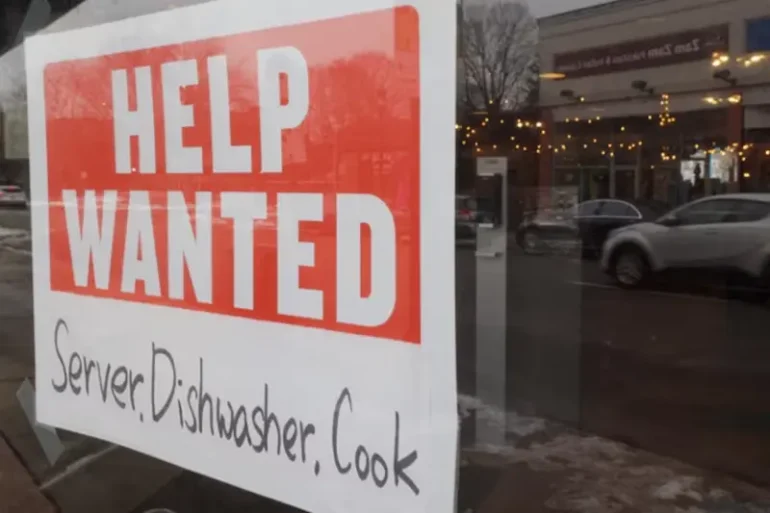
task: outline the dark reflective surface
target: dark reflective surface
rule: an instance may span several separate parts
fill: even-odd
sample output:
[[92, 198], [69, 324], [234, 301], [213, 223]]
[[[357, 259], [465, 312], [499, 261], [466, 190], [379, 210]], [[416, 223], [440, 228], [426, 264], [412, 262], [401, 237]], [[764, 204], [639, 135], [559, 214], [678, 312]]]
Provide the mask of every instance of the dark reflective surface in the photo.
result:
[[[546, 5], [470, 0], [459, 9], [456, 180], [457, 371], [462, 429], [457, 510], [598, 513], [762, 513], [770, 511], [770, 38], [770, 8], [764, 1], [728, 0], [717, 2], [620, 0], [592, 9], [563, 0], [555, 17]], [[0, 28], [4, 54], [0, 61], [4, 140], [0, 170], [0, 435], [0, 510], [35, 513], [39, 511], [141, 513], [167, 508], [176, 513], [281, 512], [295, 510], [103, 442], [59, 432], [62, 455], [53, 465], [46, 454], [55, 448], [33, 430], [16, 393], [26, 378], [34, 382], [30, 224], [24, 196], [28, 194], [23, 67], [17, 39], [31, 2], [19, 0], [3, 4]], [[394, 120], [412, 108], [392, 82], [391, 61], [375, 53], [314, 68], [315, 77], [331, 84], [319, 106], [348, 105], [349, 116], [397, 144], [408, 144], [413, 134]], [[49, 1], [51, 16], [26, 27], [31, 32], [59, 18], [48, 30], [62, 30], [174, 7], [168, 2]], [[318, 147], [316, 156], [353, 181], [359, 165], [378, 169], [376, 186], [398, 196], [399, 151], [363, 160], [336, 160], [330, 147]], [[347, 100], [363, 87], [378, 91], [382, 103], [353, 105]], [[75, 166], [93, 143], [70, 134]], [[313, 114], [318, 125], [339, 123], [319, 110]]]

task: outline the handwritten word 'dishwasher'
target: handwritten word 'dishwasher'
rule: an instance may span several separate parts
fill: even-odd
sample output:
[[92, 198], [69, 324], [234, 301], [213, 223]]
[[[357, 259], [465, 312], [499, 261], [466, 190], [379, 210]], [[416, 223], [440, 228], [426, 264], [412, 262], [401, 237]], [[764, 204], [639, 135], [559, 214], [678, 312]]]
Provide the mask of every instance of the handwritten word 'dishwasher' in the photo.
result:
[[[144, 296], [174, 301], [186, 300], [200, 306], [215, 302], [213, 270], [219, 265], [233, 267], [231, 307], [243, 313], [257, 308], [265, 283], [255, 295], [254, 262], [255, 231], [269, 231], [277, 254], [273, 261], [278, 315], [317, 320], [324, 319], [324, 290], [301, 287], [300, 267], [314, 265], [317, 259], [314, 242], [302, 240], [301, 227], [308, 223], [332, 223], [330, 236], [336, 239], [335, 322], [373, 328], [389, 320], [396, 304], [396, 226], [390, 206], [376, 195], [363, 193], [276, 192], [253, 191], [111, 190], [78, 190], [65, 188], [61, 191], [75, 287], [89, 287], [92, 264], [94, 290], [132, 295], [143, 289]], [[223, 55], [209, 56], [201, 67], [195, 59], [162, 63], [158, 78], [150, 66], [113, 70], [111, 78], [114, 124], [115, 174], [150, 178], [154, 176], [195, 176], [204, 173], [203, 148], [183, 144], [183, 132], [194, 125], [194, 105], [183, 103], [184, 88], [208, 83], [209, 97], [212, 175], [207, 175], [208, 181], [252, 172], [252, 146], [232, 144], [227, 60]], [[308, 66], [302, 53], [293, 47], [258, 50], [259, 146], [261, 153], [259, 175], [275, 175], [283, 172], [282, 132], [300, 126], [309, 110]], [[228, 225], [231, 262], [219, 262], [213, 234], [218, 226]], [[362, 226], [368, 226], [372, 270], [366, 292], [362, 286]], [[113, 270], [117, 236], [123, 238], [122, 262]], [[162, 108], [153, 101], [153, 84], [159, 79], [162, 91]], [[133, 168], [131, 147], [134, 137], [138, 144], [138, 166]], [[194, 297], [186, 297], [185, 276], [189, 277]], [[167, 236], [162, 244], [156, 239], [160, 223]], [[156, 130], [162, 131], [163, 151], [158, 152]], [[287, 86], [288, 102], [282, 96], [282, 83]], [[156, 119], [163, 119], [162, 128], [156, 128]]]

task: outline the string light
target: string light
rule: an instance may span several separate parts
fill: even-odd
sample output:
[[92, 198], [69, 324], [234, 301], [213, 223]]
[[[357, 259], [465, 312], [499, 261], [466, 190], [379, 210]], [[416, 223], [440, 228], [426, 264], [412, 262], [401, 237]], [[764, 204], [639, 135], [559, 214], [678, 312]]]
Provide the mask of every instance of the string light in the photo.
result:
[[669, 98], [669, 94], [662, 94], [660, 103], [662, 112], [659, 116], [659, 124], [661, 127], [666, 126], [675, 122], [677, 120], [670, 113]]
[[[572, 151], [596, 152], [613, 159], [620, 152], [630, 152], [641, 149], [645, 143], [641, 140], [628, 142], [601, 142], [595, 137], [590, 138], [578, 133], [564, 133], [565, 144], [536, 144], [537, 140], [533, 140], [533, 146], [524, 146], [520, 143], [526, 142], [526, 137], [520, 138], [515, 135], [507, 135], [511, 142], [519, 143], [508, 147], [507, 151], [528, 154], [541, 154], [547, 149], [557, 154], [562, 153], [568, 154]], [[484, 143], [483, 136], [477, 141], [475, 136], [485, 133], [483, 129], [490, 129], [498, 123], [504, 125], [512, 119], [487, 116], [482, 117], [476, 121], [476, 126], [456, 123], [455, 130], [464, 135], [461, 139], [462, 146], [468, 146], [468, 141], [472, 142], [477, 154], [493, 150], [497, 153], [506, 151], [506, 147], [499, 144], [499, 138], [494, 145], [491, 141]], [[709, 155], [734, 155], [734, 159], [745, 163], [755, 155], [770, 159], [770, 149], [762, 148], [759, 153], [753, 154], [755, 144], [740, 142], [731, 142], [720, 148], [715, 140], [709, 142], [690, 143], [691, 151], [697, 151]], [[661, 127], [675, 122], [676, 118], [670, 114], [670, 98], [668, 94], [661, 94], [661, 112], [658, 117]], [[546, 135], [545, 122], [536, 120], [529, 120], [516, 119], [516, 129], [531, 128], [537, 129], [534, 137]], [[663, 161], [674, 161], [686, 159], [685, 153], [673, 150], [668, 146], [661, 146], [660, 158]], [[580, 117], [569, 117], [564, 119], [565, 123], [580, 123]], [[601, 115], [582, 119], [589, 124], [601, 119]], [[628, 132], [628, 126], [619, 125], [620, 132]], [[654, 115], [648, 115], [648, 120], [654, 119]], [[649, 164], [647, 168], [654, 169], [654, 165]], [[574, 141], [575, 145], [570, 144]]]

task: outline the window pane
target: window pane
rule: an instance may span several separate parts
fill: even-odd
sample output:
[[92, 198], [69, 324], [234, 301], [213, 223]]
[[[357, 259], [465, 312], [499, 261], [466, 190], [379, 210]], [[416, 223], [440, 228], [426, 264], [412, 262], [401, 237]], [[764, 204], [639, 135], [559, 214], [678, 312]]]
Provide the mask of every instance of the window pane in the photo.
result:
[[601, 209], [600, 215], [622, 217], [639, 217], [638, 211], [631, 205], [625, 202], [615, 201], [605, 201]]

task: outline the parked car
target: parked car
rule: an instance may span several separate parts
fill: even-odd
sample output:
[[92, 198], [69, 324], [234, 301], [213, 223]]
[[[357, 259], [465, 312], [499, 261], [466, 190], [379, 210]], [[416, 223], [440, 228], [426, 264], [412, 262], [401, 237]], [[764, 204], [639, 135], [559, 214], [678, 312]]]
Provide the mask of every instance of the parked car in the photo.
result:
[[26, 208], [28, 203], [26, 195], [21, 187], [14, 185], [0, 185], [0, 208]]
[[474, 197], [470, 195], [456, 195], [455, 207], [456, 215], [456, 238], [471, 238], [475, 237], [477, 228], [479, 224], [490, 223], [497, 223], [496, 216], [488, 209], [481, 208], [478, 200]]
[[755, 194], [741, 193], [708, 197], [697, 200], [674, 210], [653, 222], [640, 223], [613, 231], [604, 245], [601, 262], [602, 268], [623, 288], [641, 287], [654, 273], [682, 270], [715, 273], [728, 277], [727, 284], [749, 284], [753, 296], [762, 299], [770, 298], [770, 194]]
[[543, 210], [527, 216], [519, 226], [516, 232], [517, 243], [526, 253], [535, 254], [556, 250], [580, 250], [584, 256], [598, 256], [605, 240], [610, 232], [618, 228], [656, 219], [663, 212], [657, 205], [613, 199], [588, 200], [567, 209]]

